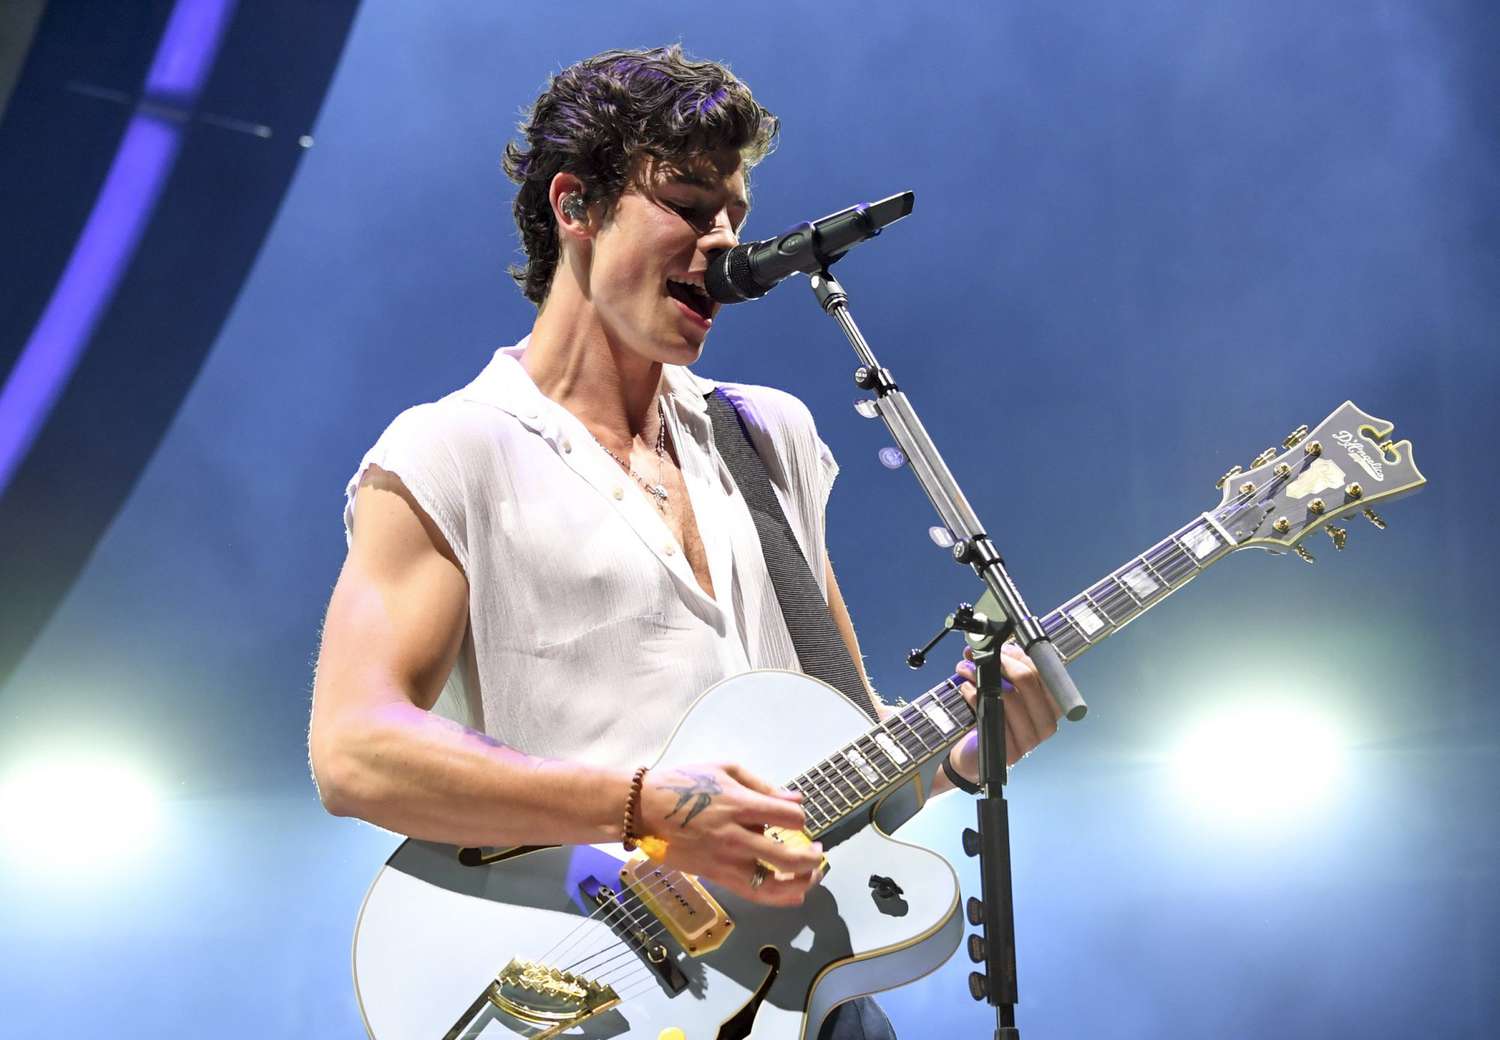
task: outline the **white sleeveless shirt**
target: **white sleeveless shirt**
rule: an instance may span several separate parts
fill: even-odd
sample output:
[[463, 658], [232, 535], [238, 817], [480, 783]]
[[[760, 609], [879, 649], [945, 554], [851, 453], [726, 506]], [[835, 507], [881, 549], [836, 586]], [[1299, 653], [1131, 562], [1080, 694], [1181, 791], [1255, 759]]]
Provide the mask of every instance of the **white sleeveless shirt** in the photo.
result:
[[676, 365], [664, 368], [664, 413], [703, 542], [715, 595], [704, 592], [658, 510], [573, 414], [540, 392], [520, 363], [527, 341], [499, 351], [475, 380], [447, 397], [401, 412], [366, 455], [346, 487], [345, 534], [352, 538], [355, 492], [371, 463], [398, 476], [446, 538], [469, 581], [469, 623], [462, 652], [434, 710], [533, 755], [629, 767], [654, 758], [691, 702], [716, 681], [752, 668], [798, 668], [797, 659], [766, 570], [754, 522], [714, 446], [704, 396], [718, 385], [738, 408], [819, 587], [827, 596], [824, 516], [837, 465], [802, 402], [773, 388], [712, 382]]

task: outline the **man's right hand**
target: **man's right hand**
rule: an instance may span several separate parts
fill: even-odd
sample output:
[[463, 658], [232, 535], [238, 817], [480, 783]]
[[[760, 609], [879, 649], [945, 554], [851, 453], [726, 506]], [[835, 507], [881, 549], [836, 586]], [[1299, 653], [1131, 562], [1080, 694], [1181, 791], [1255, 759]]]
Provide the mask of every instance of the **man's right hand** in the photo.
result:
[[[638, 822], [642, 832], [668, 842], [666, 866], [699, 876], [748, 900], [770, 906], [801, 905], [807, 891], [819, 880], [822, 860], [821, 846], [784, 844], [763, 833], [768, 826], [799, 832], [805, 826], [800, 794], [772, 786], [733, 763], [651, 768], [644, 777]], [[773, 867], [783, 878], [768, 874], [756, 888], [751, 884], [761, 860]]]

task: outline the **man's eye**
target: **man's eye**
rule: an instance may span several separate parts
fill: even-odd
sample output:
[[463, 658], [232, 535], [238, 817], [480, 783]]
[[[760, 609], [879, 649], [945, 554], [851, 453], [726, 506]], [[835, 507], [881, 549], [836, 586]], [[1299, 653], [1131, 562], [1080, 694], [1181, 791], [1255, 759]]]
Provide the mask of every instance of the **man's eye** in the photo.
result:
[[711, 222], [711, 216], [703, 209], [691, 205], [671, 203], [671, 208], [688, 221], [696, 225], [705, 224]]

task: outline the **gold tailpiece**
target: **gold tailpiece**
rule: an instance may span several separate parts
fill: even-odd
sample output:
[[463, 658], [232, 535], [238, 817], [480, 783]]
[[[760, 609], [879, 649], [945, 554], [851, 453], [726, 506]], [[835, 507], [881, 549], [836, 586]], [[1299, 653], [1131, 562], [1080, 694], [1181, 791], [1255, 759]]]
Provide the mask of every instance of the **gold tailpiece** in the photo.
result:
[[515, 958], [501, 971], [487, 992], [488, 999], [500, 1010], [525, 1022], [538, 1025], [573, 1024], [619, 1004], [619, 998], [612, 987], [560, 969], [550, 968], [536, 962]]

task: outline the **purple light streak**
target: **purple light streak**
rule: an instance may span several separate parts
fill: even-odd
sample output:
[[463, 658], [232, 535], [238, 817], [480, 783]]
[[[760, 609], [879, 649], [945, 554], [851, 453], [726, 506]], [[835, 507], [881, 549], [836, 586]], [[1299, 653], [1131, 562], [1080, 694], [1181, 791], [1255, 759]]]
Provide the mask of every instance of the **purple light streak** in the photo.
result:
[[5, 488], [39, 431], [83, 353], [95, 325], [134, 250], [177, 151], [180, 136], [176, 127], [138, 115], [130, 124], [103, 187], [73, 253], [43, 313], [0, 393], [0, 492]]
[[148, 95], [169, 95], [195, 97], [199, 92], [217, 53], [222, 34], [237, 0], [178, 0], [159, 44], [143, 90]]
[[[72, 375], [139, 242], [177, 156], [182, 134], [178, 124], [141, 112], [130, 122], [82, 233], [44, 311], [0, 391], [0, 494], [4, 493]], [[162, 93], [174, 103], [191, 106], [206, 79], [236, 0], [178, 0], [159, 44], [146, 84], [147, 98]]]

